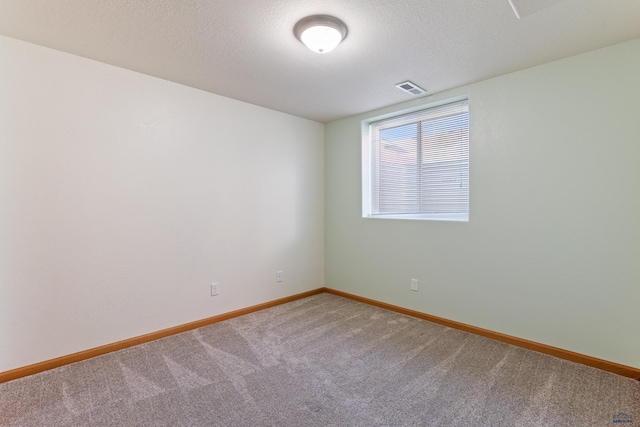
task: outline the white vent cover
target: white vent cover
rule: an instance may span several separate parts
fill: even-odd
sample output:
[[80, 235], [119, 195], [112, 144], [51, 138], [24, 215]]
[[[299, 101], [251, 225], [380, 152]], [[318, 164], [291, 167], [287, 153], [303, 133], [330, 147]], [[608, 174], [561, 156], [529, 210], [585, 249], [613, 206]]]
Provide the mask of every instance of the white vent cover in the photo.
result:
[[419, 95], [426, 93], [426, 91], [410, 81], [406, 81], [395, 85], [397, 88], [401, 90], [414, 96]]

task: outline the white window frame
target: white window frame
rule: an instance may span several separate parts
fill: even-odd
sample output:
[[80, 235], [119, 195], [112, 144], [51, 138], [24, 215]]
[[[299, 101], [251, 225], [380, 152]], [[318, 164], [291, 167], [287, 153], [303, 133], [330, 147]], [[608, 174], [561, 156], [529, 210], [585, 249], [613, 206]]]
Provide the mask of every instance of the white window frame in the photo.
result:
[[[451, 221], [458, 221], [467, 222], [469, 219], [469, 210], [467, 206], [467, 212], [452, 213], [413, 213], [391, 214], [382, 214], [374, 213], [372, 207], [373, 192], [372, 183], [372, 151], [371, 124], [389, 119], [400, 118], [405, 115], [421, 112], [445, 105], [462, 101], [468, 101], [468, 96], [460, 96], [462, 97], [451, 98], [437, 102], [387, 114], [366, 119], [362, 121], [362, 200], [362, 214], [363, 218], [422, 220]], [[471, 125], [469, 123], [469, 134]], [[466, 178], [468, 183], [469, 177]]]

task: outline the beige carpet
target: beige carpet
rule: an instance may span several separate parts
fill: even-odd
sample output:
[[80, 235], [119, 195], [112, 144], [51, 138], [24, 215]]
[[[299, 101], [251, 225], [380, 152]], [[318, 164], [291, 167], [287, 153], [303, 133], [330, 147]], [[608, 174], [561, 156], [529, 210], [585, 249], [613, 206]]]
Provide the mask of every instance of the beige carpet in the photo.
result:
[[632, 426], [640, 424], [640, 382], [331, 295], [321, 294], [284, 305], [0, 385], [0, 426], [434, 426]]

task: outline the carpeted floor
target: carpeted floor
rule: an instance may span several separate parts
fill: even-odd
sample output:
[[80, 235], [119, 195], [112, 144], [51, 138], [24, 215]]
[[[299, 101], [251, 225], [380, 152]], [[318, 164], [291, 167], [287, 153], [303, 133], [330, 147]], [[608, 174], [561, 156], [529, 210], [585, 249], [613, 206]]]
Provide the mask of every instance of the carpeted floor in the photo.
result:
[[280, 306], [0, 385], [0, 426], [434, 426], [599, 426], [640, 424], [640, 382], [328, 294], [320, 294]]

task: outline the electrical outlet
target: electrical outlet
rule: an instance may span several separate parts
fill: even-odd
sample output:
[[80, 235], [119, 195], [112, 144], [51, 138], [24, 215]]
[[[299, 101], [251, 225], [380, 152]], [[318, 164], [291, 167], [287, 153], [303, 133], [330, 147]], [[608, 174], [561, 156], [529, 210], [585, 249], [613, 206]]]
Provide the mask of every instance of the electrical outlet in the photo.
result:
[[211, 284], [211, 296], [215, 296], [219, 295], [219, 283], [215, 283]]
[[416, 279], [411, 279], [411, 287], [410, 287], [412, 291], [418, 291], [418, 280]]
[[277, 271], [276, 274], [276, 282], [283, 282], [283, 272], [281, 271]]

